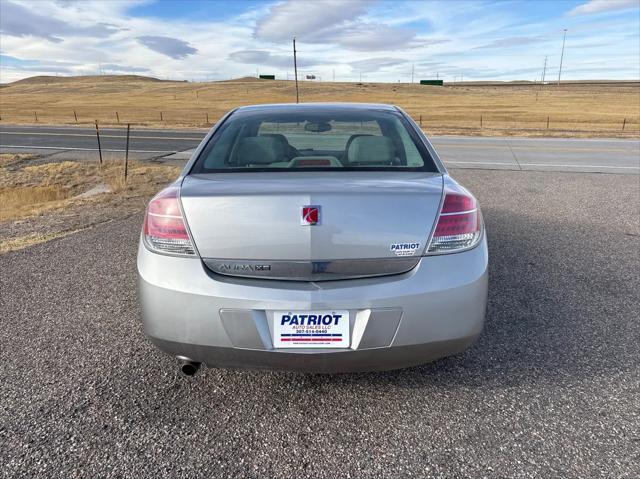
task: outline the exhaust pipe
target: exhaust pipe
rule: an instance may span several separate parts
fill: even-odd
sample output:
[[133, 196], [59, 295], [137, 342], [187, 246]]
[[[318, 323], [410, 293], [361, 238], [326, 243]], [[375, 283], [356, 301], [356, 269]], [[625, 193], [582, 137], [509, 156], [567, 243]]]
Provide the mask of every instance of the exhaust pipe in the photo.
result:
[[178, 357], [180, 364], [180, 369], [183, 374], [190, 377], [195, 375], [199, 369], [201, 365], [201, 363], [193, 361], [185, 357]]

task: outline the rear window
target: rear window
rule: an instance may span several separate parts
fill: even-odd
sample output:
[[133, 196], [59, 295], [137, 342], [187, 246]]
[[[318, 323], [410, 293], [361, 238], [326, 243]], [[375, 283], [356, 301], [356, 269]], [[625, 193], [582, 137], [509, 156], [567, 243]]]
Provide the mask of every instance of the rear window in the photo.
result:
[[402, 170], [437, 171], [435, 165], [412, 127], [399, 111], [388, 110], [329, 108], [287, 107], [278, 110], [250, 109], [234, 112], [216, 131], [198, 158], [192, 172], [198, 173], [234, 171], [270, 171], [323, 169], [336, 170]]

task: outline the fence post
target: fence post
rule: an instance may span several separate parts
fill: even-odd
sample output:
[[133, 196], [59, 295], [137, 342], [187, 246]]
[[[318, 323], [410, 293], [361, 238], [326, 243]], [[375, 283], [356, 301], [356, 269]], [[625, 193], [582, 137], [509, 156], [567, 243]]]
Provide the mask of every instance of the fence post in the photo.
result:
[[419, 123], [421, 127], [423, 126], [422, 119], [422, 115], [420, 115], [419, 118]]
[[101, 145], [100, 138], [98, 122], [99, 121], [95, 120], [95, 127], [96, 131], [98, 148], [99, 154], [99, 162], [101, 166], [103, 162], [103, 161], [101, 149]]
[[160, 121], [163, 121], [163, 114], [161, 110], [160, 113]]
[[626, 123], [626, 118], [623, 119], [622, 131], [624, 131]]
[[78, 121], [77, 114], [75, 110], [73, 110], [75, 122], [77, 125]]
[[35, 110], [34, 112], [35, 122], [38, 122], [37, 112]]
[[209, 124], [209, 116], [207, 111], [206, 116], [206, 123]]
[[116, 115], [117, 123], [120, 123], [119, 115], [117, 111], [115, 113]]
[[550, 118], [548, 115], [547, 120], [546, 128], [549, 129], [549, 126]]
[[125, 181], [126, 182], [128, 175], [128, 157], [129, 151], [130, 129], [130, 124], [127, 124], [126, 142], [125, 155], [124, 175]]
[[481, 114], [480, 119], [480, 128], [484, 127], [483, 126], [483, 117]]

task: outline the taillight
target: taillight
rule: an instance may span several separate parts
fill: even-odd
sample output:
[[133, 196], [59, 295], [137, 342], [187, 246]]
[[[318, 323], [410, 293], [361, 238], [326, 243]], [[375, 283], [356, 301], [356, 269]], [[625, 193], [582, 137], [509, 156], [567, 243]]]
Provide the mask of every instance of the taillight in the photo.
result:
[[457, 192], [447, 192], [444, 201], [440, 215], [427, 252], [431, 254], [448, 253], [459, 251], [475, 246], [480, 240], [482, 233], [482, 217], [476, 200], [472, 196]]
[[145, 242], [150, 249], [157, 252], [181, 255], [195, 255], [195, 251], [187, 230], [181, 210], [178, 197], [180, 190], [176, 187], [168, 187], [156, 195], [149, 203], [145, 217], [143, 231]]

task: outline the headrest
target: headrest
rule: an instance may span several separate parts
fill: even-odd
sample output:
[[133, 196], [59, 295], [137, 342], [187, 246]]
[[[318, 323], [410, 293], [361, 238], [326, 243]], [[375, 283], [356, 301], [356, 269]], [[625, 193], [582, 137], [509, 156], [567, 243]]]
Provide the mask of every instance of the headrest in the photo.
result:
[[395, 158], [395, 148], [392, 141], [388, 138], [383, 136], [358, 136], [352, 140], [347, 153], [347, 159], [349, 163], [373, 164], [386, 163], [392, 163]]
[[282, 143], [278, 138], [263, 136], [251, 137], [242, 138], [239, 142], [235, 153], [238, 165], [261, 164], [268, 164], [281, 161], [284, 161], [284, 148]]
[[286, 144], [288, 144], [288, 142], [285, 136], [285, 135], [278, 133], [265, 133], [267, 134], [262, 134], [259, 136], [264, 137], [270, 137], [275, 138], [282, 142]]

